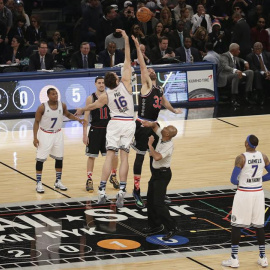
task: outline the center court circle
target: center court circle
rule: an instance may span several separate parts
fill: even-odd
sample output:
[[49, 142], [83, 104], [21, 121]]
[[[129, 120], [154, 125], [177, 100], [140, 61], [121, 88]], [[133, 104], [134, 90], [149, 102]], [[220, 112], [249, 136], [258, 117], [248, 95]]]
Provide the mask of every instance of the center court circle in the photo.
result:
[[162, 240], [162, 237], [165, 235], [154, 235], [146, 238], [146, 241], [152, 244], [159, 245], [174, 246], [181, 245], [185, 244], [189, 242], [189, 239], [185, 237], [179, 236], [177, 235], [166, 241]]
[[106, 239], [108, 240], [103, 240], [98, 242], [97, 245], [101, 247], [106, 249], [119, 250], [127, 250], [139, 248], [141, 245], [140, 243], [135, 241], [124, 239]]

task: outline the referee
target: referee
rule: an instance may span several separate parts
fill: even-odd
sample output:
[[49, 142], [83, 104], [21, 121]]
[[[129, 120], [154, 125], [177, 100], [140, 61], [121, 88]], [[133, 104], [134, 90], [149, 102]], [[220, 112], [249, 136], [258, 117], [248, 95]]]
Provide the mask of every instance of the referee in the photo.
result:
[[176, 227], [175, 222], [170, 215], [169, 210], [165, 204], [164, 200], [166, 195], [167, 187], [171, 179], [172, 175], [170, 167], [171, 159], [174, 147], [171, 139], [176, 136], [177, 130], [174, 126], [170, 125], [162, 129], [154, 122], [143, 121], [143, 126], [151, 127], [159, 138], [156, 148], [155, 150], [153, 146], [154, 140], [154, 136], [150, 136], [148, 143], [150, 154], [153, 158], [152, 167], [152, 175], [150, 180], [148, 184], [147, 201], [148, 227], [143, 229], [143, 233], [148, 234], [154, 234], [163, 230], [164, 226], [168, 232], [162, 239], [166, 242], [168, 240], [179, 232], [179, 229]]

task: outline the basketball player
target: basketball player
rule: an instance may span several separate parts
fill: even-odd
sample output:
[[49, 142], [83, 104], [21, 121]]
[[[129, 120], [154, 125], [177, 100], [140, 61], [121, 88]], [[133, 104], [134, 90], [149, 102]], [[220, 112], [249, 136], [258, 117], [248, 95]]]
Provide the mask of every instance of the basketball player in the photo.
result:
[[[87, 163], [87, 174], [86, 191], [90, 192], [94, 191], [92, 179], [95, 159], [101, 151], [102, 156], [106, 156], [106, 128], [109, 121], [110, 120], [109, 109], [107, 105], [105, 105], [101, 108], [90, 111], [86, 111], [84, 115], [85, 122], [89, 122], [89, 115], [90, 119], [91, 127], [87, 136], [87, 128], [86, 124], [83, 128], [83, 142], [86, 146], [86, 155], [88, 156]], [[87, 98], [86, 102], [86, 106], [95, 102], [101, 94], [105, 92], [104, 78], [100, 76], [95, 79], [96, 92]], [[110, 181], [115, 189], [119, 189], [119, 184], [116, 177], [116, 173], [118, 160], [117, 154], [113, 160], [113, 168], [111, 174]]]
[[141, 83], [142, 85], [139, 97], [138, 112], [138, 117], [136, 120], [136, 124], [135, 141], [132, 147], [136, 152], [136, 157], [134, 163], [133, 169], [134, 177], [134, 187], [133, 194], [137, 207], [144, 208], [144, 203], [140, 195], [140, 184], [142, 167], [145, 155], [148, 148], [148, 144], [147, 146], [149, 136], [153, 133], [152, 129], [148, 127], [143, 127], [141, 122], [145, 120], [154, 122], [157, 121], [158, 115], [162, 106], [174, 113], [178, 114], [182, 113], [181, 109], [174, 109], [166, 98], [163, 94], [162, 87], [158, 86], [156, 81], [157, 77], [155, 71], [151, 68], [147, 69], [145, 62], [144, 62], [142, 53], [140, 49], [140, 45], [138, 41], [135, 37], [131, 37], [134, 41], [136, 47], [138, 59], [140, 63], [141, 79]]
[[104, 80], [105, 86], [109, 88], [106, 93], [103, 94], [93, 103], [84, 108], [78, 108], [76, 114], [79, 115], [87, 110], [91, 110], [103, 107], [106, 103], [110, 110], [111, 119], [107, 125], [106, 144], [107, 153], [102, 172], [102, 176], [99, 188], [99, 196], [98, 203], [101, 204], [105, 203], [107, 198], [105, 190], [108, 177], [109, 177], [112, 166], [112, 161], [116, 151], [120, 150], [120, 156], [121, 162], [119, 171], [120, 183], [120, 190], [117, 195], [116, 207], [120, 208], [124, 206], [124, 198], [126, 191], [126, 185], [129, 165], [128, 164], [128, 158], [130, 146], [132, 142], [135, 130], [134, 113], [134, 106], [131, 82], [131, 69], [130, 50], [129, 39], [124, 30], [118, 29], [116, 31], [122, 34], [125, 41], [125, 59], [123, 69], [122, 78], [120, 82], [116, 73], [112, 72], [106, 72]]
[[49, 88], [47, 91], [48, 101], [40, 105], [37, 110], [35, 115], [35, 119], [33, 129], [33, 145], [37, 148], [36, 163], [36, 182], [37, 180], [36, 191], [39, 193], [44, 193], [44, 191], [41, 180], [42, 176], [43, 164], [46, 160], [49, 154], [55, 161], [56, 179], [54, 187], [63, 191], [66, 191], [67, 189], [62, 183], [61, 181], [63, 162], [64, 139], [62, 129], [61, 131], [63, 120], [63, 115], [72, 120], [80, 121], [81, 125], [85, 123], [84, 119], [80, 119], [72, 114], [67, 110], [66, 104], [58, 100], [58, 94], [55, 88]]
[[[246, 152], [236, 157], [234, 170], [233, 170], [231, 178], [231, 183], [238, 186], [234, 199], [232, 208], [231, 221], [232, 228], [231, 235], [232, 243], [231, 248], [232, 250], [230, 259], [222, 262], [222, 266], [229, 266], [233, 268], [239, 267], [238, 252], [239, 245], [241, 234], [241, 228], [255, 227], [257, 239], [259, 246], [259, 255], [258, 264], [264, 267], [268, 266], [268, 262], [265, 253], [265, 234], [264, 230], [265, 214], [265, 207], [264, 192], [262, 188], [262, 182], [270, 180], [270, 165], [268, 157], [264, 154], [256, 150], [259, 142], [258, 138], [254, 135], [249, 135], [246, 140], [245, 143]], [[267, 170], [268, 174], [262, 177], [264, 168]]]

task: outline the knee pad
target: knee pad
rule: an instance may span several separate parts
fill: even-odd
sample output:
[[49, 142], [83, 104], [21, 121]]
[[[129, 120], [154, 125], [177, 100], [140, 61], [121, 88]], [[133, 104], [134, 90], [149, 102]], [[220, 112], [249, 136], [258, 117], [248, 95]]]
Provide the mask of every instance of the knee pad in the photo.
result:
[[136, 175], [141, 175], [142, 167], [144, 159], [144, 155], [138, 154], [136, 154], [136, 156], [133, 169], [133, 173]]
[[61, 169], [63, 166], [63, 160], [55, 160], [55, 168]]
[[36, 171], [42, 171], [43, 169], [43, 162], [39, 161], [37, 161], [36, 164]]

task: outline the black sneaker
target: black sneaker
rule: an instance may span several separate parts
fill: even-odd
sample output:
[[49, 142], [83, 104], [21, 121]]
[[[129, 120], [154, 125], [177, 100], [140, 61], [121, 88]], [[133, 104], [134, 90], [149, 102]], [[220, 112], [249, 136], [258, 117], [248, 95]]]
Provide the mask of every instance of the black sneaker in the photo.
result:
[[140, 188], [139, 190], [135, 190], [134, 188], [133, 192], [133, 196], [135, 200], [135, 203], [138, 208], [144, 208], [145, 206], [145, 205], [140, 195]]
[[164, 226], [162, 223], [161, 225], [157, 227], [153, 227], [149, 226], [142, 229], [142, 233], [149, 235], [158, 233], [164, 230]]
[[176, 227], [170, 231], [164, 236], [163, 235], [162, 240], [167, 241], [181, 231], [178, 227]]
[[86, 191], [90, 192], [91, 194], [94, 190], [93, 185], [93, 180], [89, 178], [88, 180], [87, 178], [86, 187]]
[[118, 181], [116, 175], [111, 175], [109, 181], [109, 182], [113, 184], [114, 189], [115, 189], [119, 190], [120, 188], [119, 182]]

